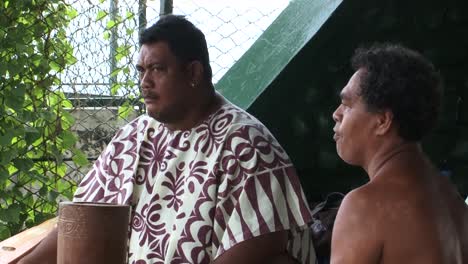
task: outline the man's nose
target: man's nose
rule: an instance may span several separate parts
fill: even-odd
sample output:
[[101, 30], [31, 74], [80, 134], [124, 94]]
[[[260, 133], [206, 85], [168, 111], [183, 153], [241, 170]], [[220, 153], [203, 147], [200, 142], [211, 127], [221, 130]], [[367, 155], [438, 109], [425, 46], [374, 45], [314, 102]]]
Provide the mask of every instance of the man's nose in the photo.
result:
[[140, 85], [142, 89], [147, 89], [151, 88], [151, 78], [150, 80], [148, 72], [143, 72], [145, 73], [141, 73], [140, 78]]
[[333, 112], [332, 117], [335, 122], [339, 122], [341, 116], [340, 109], [341, 107], [340, 106]]

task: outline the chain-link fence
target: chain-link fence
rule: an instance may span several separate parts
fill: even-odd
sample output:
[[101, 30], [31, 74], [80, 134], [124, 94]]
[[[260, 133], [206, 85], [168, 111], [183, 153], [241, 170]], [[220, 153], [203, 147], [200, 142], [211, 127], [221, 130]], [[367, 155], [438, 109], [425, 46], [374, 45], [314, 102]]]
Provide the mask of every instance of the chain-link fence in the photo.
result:
[[[62, 74], [61, 78], [64, 82], [61, 89], [70, 96], [74, 106], [72, 112], [78, 118], [74, 128], [80, 136], [80, 148], [85, 151], [91, 161], [96, 159], [117, 128], [130, 120], [136, 115], [144, 112], [144, 106], [138, 99], [137, 73], [134, 67], [138, 53], [138, 32], [158, 20], [160, 12], [160, 1], [151, 1], [111, 0], [98, 4], [82, 1], [78, 1], [73, 3], [79, 14], [69, 25], [69, 36], [78, 62]], [[243, 5], [232, 5], [232, 1], [213, 1], [177, 0], [173, 3], [173, 13], [185, 16], [205, 33], [209, 49], [215, 84], [270, 24], [287, 5], [287, 1], [279, 1], [275, 4], [265, 2], [257, 6], [245, 1]], [[69, 174], [78, 180], [86, 172], [87, 168], [75, 169]], [[127, 116], [131, 111], [132, 115]]]
[[[136, 59], [137, 52], [138, 32], [143, 28], [157, 21], [159, 17], [159, 1], [119, 1], [113, 0], [109, 3], [105, 2], [97, 5], [90, 2], [78, 1], [72, 4], [80, 14], [71, 23], [69, 29], [69, 37], [75, 49], [75, 55], [78, 60], [76, 64], [63, 74], [64, 86], [71, 86], [64, 89], [79, 93], [86, 93], [107, 95], [111, 93], [111, 84], [117, 82], [124, 83], [136, 80], [135, 70], [130, 66], [125, 73], [117, 76], [111, 76], [111, 72], [125, 65], [132, 65]], [[259, 4], [246, 3], [232, 6], [232, 1], [208, 1], [180, 0], [174, 2], [173, 13], [185, 16], [200, 28], [205, 34], [208, 42], [213, 72], [213, 81], [217, 82], [230, 67], [269, 25], [287, 4], [287, 1], [282, 1]], [[131, 82], [126, 89], [120, 91], [120, 95], [137, 94], [136, 86]], [[202, 6], [201, 2], [207, 6]]]
[[[46, 145], [53, 149], [55, 143], [61, 146], [54, 152], [56, 156], [31, 159], [35, 164], [47, 162], [56, 167], [48, 170], [37, 171], [33, 174], [28, 172], [32, 166], [15, 171], [0, 171], [0, 183], [7, 191], [0, 191], [0, 223], [14, 223], [15, 228], [5, 231], [0, 229], [0, 238], [8, 236], [24, 228], [24, 224], [32, 225], [55, 213], [57, 202], [62, 199], [70, 199], [76, 184], [86, 173], [119, 127], [145, 111], [139, 96], [137, 74], [134, 66], [138, 53], [138, 36], [140, 31], [158, 20], [162, 3], [172, 4], [172, 13], [185, 16], [205, 33], [209, 49], [215, 84], [271, 23], [287, 5], [290, 0], [232, 1], [182, 0], [167, 1], [135, 0], [68, 0], [64, 2], [56, 0], [43, 5], [50, 9], [40, 11], [37, 18], [50, 28], [55, 25], [46, 18], [59, 5], [68, 6], [68, 11], [64, 11], [64, 17], [70, 19], [69, 25], [63, 24], [64, 42], [68, 41], [72, 54], [66, 54], [68, 67], [54, 69], [55, 62], [48, 62], [56, 79], [50, 86], [50, 94], [56, 94], [56, 99], [46, 99], [57, 101], [62, 112], [57, 111], [46, 125], [60, 127], [60, 134], [49, 133], [41, 142], [50, 141]], [[17, 19], [21, 20], [28, 10], [18, 5], [19, 14]], [[44, 146], [35, 148], [30, 147], [25, 150], [44, 152]], [[6, 133], [3, 128], [0, 132], [0, 146]], [[30, 8], [38, 8], [41, 2], [47, 3], [47, 0], [38, 1]], [[71, 130], [78, 135], [77, 141], [68, 134]], [[35, 181], [18, 179], [22, 177], [35, 177]], [[8, 10], [8, 1], [6, 1], [2, 10]], [[0, 166], [12, 161], [0, 160]], [[27, 128], [30, 120], [20, 125]], [[70, 147], [71, 143], [77, 147], [77, 151]], [[57, 28], [54, 33], [48, 37], [56, 37]], [[2, 64], [8, 65], [8, 61], [2, 59]], [[24, 29], [32, 31], [33, 25]], [[85, 160], [89, 161], [89, 165], [83, 165]], [[36, 136], [32, 131], [28, 137]], [[23, 23], [15, 20], [15, 25]], [[36, 142], [31, 139], [25, 143]], [[13, 52], [22, 52], [16, 48]], [[1, 34], [8, 30], [0, 30]]]

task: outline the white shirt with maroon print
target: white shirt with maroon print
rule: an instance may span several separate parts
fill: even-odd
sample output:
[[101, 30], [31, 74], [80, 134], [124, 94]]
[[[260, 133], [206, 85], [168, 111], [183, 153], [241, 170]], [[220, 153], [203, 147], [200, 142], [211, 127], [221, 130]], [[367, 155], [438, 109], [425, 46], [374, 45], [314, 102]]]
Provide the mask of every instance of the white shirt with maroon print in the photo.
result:
[[263, 234], [283, 230], [290, 230], [288, 251], [302, 263], [315, 263], [315, 256], [307, 227], [311, 219], [307, 203], [294, 168], [285, 152], [264, 125], [247, 113], [228, 102], [215, 113], [209, 116], [204, 122], [190, 130], [182, 131], [170, 131], [165, 125], [146, 115], [141, 116], [120, 129], [80, 184], [75, 194], [74, 201], [115, 203], [132, 205], [131, 229], [129, 247], [129, 264], [162, 263], [166, 264], [187, 263], [207, 264], [238, 243]]

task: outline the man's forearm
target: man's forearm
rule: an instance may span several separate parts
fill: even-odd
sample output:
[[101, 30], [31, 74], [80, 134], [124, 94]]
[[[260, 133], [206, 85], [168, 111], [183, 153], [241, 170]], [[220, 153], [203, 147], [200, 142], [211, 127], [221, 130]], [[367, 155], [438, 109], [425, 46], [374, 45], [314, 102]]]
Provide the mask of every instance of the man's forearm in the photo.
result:
[[18, 261], [17, 264], [56, 264], [57, 260], [57, 243], [58, 231], [56, 226], [34, 249]]

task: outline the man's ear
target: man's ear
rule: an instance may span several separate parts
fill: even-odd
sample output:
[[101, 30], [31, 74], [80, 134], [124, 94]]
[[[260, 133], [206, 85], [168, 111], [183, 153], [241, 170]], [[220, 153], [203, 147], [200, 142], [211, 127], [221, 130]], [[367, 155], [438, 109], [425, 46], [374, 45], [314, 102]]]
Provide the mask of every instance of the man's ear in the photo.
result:
[[194, 60], [188, 64], [188, 75], [190, 83], [191, 86], [195, 87], [199, 85], [202, 82], [203, 78], [204, 70], [203, 66], [200, 61], [196, 60]]
[[392, 127], [393, 123], [393, 113], [390, 111], [386, 110], [377, 115], [376, 134], [382, 136], [380, 135], [384, 135], [389, 132]]

